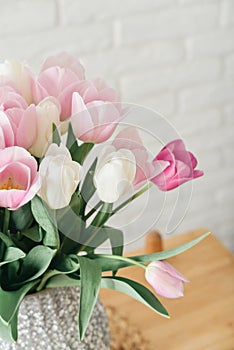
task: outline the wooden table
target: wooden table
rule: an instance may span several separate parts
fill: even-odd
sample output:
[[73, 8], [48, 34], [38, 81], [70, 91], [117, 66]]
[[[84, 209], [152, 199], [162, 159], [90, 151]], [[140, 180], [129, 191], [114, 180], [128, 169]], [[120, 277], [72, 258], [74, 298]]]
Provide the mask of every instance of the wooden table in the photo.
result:
[[[212, 235], [211, 235], [196, 246], [182, 254], [167, 260], [189, 279], [190, 283], [185, 285], [185, 297], [177, 299], [168, 299], [161, 297], [159, 298], [167, 308], [171, 316], [169, 320], [159, 316], [140, 303], [123, 294], [107, 290], [101, 290], [101, 299], [106, 306], [113, 306], [133, 324], [141, 329], [145, 337], [148, 338], [154, 350], [234, 350], [234, 256]], [[199, 230], [172, 237], [163, 242], [164, 249], [168, 249], [192, 240], [206, 231]], [[135, 267], [120, 270], [119, 275], [132, 278], [145, 284], [144, 273], [142, 269]], [[142, 254], [145, 250], [132, 252]]]

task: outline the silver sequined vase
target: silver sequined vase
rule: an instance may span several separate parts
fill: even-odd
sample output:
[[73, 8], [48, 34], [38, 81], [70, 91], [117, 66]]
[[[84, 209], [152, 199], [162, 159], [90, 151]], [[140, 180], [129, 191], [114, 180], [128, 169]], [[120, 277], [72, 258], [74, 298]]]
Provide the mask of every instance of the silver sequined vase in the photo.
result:
[[49, 289], [37, 294], [27, 296], [21, 305], [19, 313], [18, 326], [18, 340], [17, 344], [10, 344], [0, 341], [0, 350], [110, 350], [110, 338], [107, 318], [104, 307], [98, 299], [84, 339], [81, 344], [78, 340], [78, 313], [79, 287], [66, 287], [64, 288]]

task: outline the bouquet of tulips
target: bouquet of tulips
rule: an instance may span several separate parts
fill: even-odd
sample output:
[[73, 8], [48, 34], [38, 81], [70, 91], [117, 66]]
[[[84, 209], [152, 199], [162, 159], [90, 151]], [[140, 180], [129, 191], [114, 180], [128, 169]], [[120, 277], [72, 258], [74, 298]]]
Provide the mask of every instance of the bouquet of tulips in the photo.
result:
[[[80, 286], [81, 292], [79, 303], [79, 338], [83, 338], [100, 288], [108, 288], [121, 291], [142, 302], [161, 315], [168, 317], [166, 309], [149, 289], [135, 281], [121, 277], [117, 272], [121, 268], [136, 265], [144, 269], [146, 278], [157, 294], [170, 298], [183, 296], [183, 283], [188, 280], [163, 259], [180, 253], [197, 243], [205, 236], [172, 250], [148, 255], [129, 257], [123, 256], [124, 239], [122, 231], [107, 225], [107, 221], [121, 209], [154, 185], [162, 191], [168, 191], [188, 181], [201, 176], [203, 172], [195, 169], [197, 164], [196, 158], [186, 150], [182, 140], [174, 140], [167, 145], [151, 160], [137, 130], [133, 127], [122, 128], [118, 133], [119, 124], [128, 113], [128, 109], [123, 108], [117, 92], [100, 79], [92, 80], [85, 79], [84, 68], [76, 58], [65, 53], [45, 59], [38, 77], [34, 76], [26, 62], [8, 61], [0, 64], [0, 338], [6, 341], [17, 341], [17, 316], [21, 302], [28, 294], [37, 293], [45, 289], [67, 286]], [[108, 240], [112, 246], [112, 254], [101, 254], [96, 252], [96, 248]], [[99, 200], [90, 208], [89, 202], [94, 198]], [[98, 144], [103, 144], [102, 149], [95, 153]], [[111, 271], [109, 275], [103, 274], [104, 271]]]

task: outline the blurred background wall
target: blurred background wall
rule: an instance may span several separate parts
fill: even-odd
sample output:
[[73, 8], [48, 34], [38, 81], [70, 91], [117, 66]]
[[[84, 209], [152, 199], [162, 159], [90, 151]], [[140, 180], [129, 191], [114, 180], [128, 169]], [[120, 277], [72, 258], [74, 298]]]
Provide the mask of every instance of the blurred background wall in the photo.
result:
[[[123, 101], [145, 105], [159, 111], [179, 130], [189, 149], [193, 150], [199, 160], [199, 168], [205, 170], [205, 177], [195, 181], [191, 204], [183, 221], [176, 229], [176, 233], [200, 227], [205, 227], [213, 231], [225, 245], [234, 251], [234, 131], [234, 0], [98, 0], [94, 1], [88, 0], [0, 0], [0, 59], [18, 58], [27, 60], [34, 68], [38, 68], [43, 59], [48, 55], [63, 51], [68, 51], [78, 56], [85, 65], [88, 78], [101, 76], [120, 91]], [[154, 226], [164, 231], [165, 217]], [[155, 208], [153, 204], [146, 217], [154, 214]]]

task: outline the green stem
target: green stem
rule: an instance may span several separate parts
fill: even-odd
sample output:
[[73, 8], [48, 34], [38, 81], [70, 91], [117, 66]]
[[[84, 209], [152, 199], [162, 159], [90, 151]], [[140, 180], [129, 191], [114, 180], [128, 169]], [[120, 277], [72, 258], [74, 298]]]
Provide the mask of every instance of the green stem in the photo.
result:
[[95, 212], [96, 212], [103, 203], [104, 202], [100, 201], [94, 206], [95, 207], [91, 209], [84, 218], [86, 222]]
[[103, 205], [101, 209], [96, 216], [90, 225], [91, 227], [94, 226], [94, 230], [93, 230], [92, 234], [79, 249], [77, 253], [78, 253], [81, 251], [86, 249], [88, 245], [95, 237], [99, 230], [106, 222], [110, 217], [111, 215], [112, 204], [110, 203], [103, 203]]
[[135, 199], [137, 198], [145, 192], [149, 190], [152, 186], [152, 183], [148, 183], [147, 185], [137, 192], [132, 196], [112, 211], [111, 216], [113, 216], [113, 215], [124, 207]]
[[95, 257], [102, 258], [106, 258], [111, 259], [124, 261], [130, 263], [131, 265], [135, 265], [140, 267], [146, 270], [147, 269], [147, 265], [146, 267], [145, 265], [141, 263], [126, 257], [116, 255], [102, 254], [95, 254]]
[[7, 234], [9, 228], [10, 216], [11, 214], [9, 210], [7, 209], [5, 209], [4, 217], [3, 226], [3, 233], [6, 234]]

